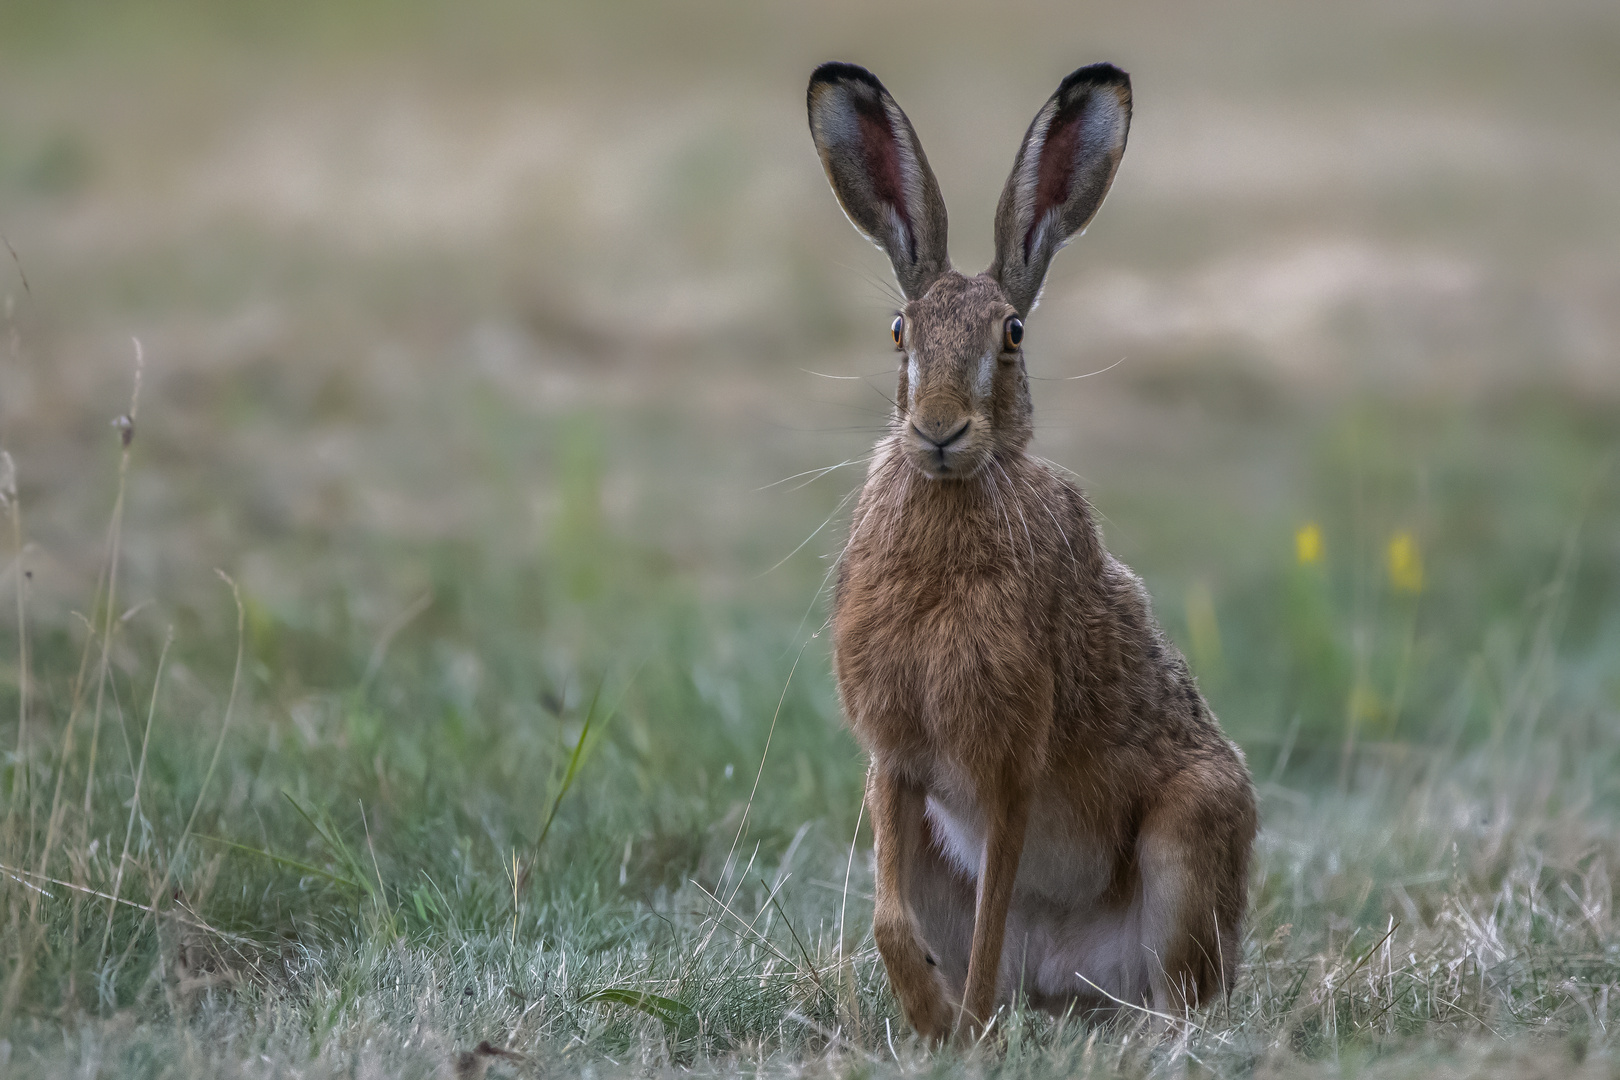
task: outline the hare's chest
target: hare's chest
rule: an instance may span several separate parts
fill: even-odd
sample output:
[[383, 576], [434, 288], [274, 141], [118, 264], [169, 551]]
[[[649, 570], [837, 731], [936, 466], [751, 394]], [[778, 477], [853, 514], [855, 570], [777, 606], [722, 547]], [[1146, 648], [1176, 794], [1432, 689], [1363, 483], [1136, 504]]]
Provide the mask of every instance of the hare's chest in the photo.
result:
[[854, 573], [842, 580], [834, 615], [835, 663], [846, 715], [858, 738], [873, 752], [906, 755], [915, 767], [940, 758], [941, 764], [1002, 735], [1029, 687], [1043, 684], [1044, 651], [1025, 608], [1017, 602], [1018, 585], [989, 570], [949, 575]]

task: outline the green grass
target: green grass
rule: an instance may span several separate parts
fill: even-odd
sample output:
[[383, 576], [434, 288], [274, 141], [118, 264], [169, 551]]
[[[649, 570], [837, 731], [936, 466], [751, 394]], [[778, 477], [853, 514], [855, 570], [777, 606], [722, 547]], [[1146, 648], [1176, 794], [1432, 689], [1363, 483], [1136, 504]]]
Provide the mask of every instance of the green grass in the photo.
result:
[[[1609, 566], [1581, 556], [1613, 540], [1613, 516], [1589, 496], [1604, 464], [1533, 413], [1510, 424], [1519, 457], [1575, 466], [1573, 518], [1509, 549], [1523, 575], [1479, 576], [1507, 559], [1484, 527], [1447, 531], [1475, 497], [1511, 509], [1553, 478], [1531, 468], [1504, 476], [1464, 436], [1455, 460], [1436, 450], [1421, 592], [1397, 590], [1382, 563], [1385, 533], [1324, 511], [1321, 560], [1300, 565], [1286, 529], [1228, 561], [1250, 568], [1207, 598], [1220, 651], [1204, 643], [1205, 687], [1251, 755], [1265, 812], [1241, 976], [1229, 1000], [1166, 1035], [1126, 1019], [1099, 1028], [1015, 1010], [988, 1046], [930, 1056], [903, 1029], [870, 939], [869, 839], [855, 831], [862, 763], [837, 721], [824, 643], [794, 604], [706, 597], [680, 569], [602, 522], [599, 425], [577, 420], [557, 430], [565, 506], [544, 549], [514, 563], [468, 542], [386, 555], [429, 564], [431, 589], [368, 629], [343, 593], [289, 609], [243, 594], [244, 687], [230, 706], [237, 609], [224, 585], [175, 640], [156, 688], [164, 631], [141, 613], [105, 622], [105, 600], [85, 606], [89, 623], [31, 627], [29, 739], [5, 771], [3, 1028], [11, 1075], [439, 1075], [464, 1053], [499, 1071], [935, 1072], [955, 1066], [1010, 1075], [1144, 1075], [1164, 1073], [1518, 1071], [1530, 1057], [1608, 1061], [1620, 937], [1610, 892], [1620, 818], [1620, 765]], [[1358, 436], [1401, 412], [1369, 406], [1346, 413], [1314, 440], [1322, 491], [1331, 491]], [[87, 788], [100, 650], [113, 627], [95, 774]], [[1365, 456], [1358, 467], [1373, 505], [1402, 497]], [[815, 590], [814, 558], [792, 575], [804, 599]], [[236, 713], [216, 771], [209, 764], [228, 708]], [[1161, 615], [1179, 638], [1178, 611], [1161, 598]], [[15, 717], [19, 666], [6, 684]], [[517, 1056], [476, 1055], [480, 1042]]]

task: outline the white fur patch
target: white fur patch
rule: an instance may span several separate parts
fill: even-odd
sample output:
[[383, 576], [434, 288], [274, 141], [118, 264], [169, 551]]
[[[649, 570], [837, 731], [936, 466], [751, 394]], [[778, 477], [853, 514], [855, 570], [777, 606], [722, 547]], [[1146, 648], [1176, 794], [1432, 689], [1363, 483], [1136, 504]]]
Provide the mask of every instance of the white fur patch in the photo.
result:
[[[1056, 102], [1044, 106], [1033, 125], [1019, 170], [1016, 193], [1017, 212], [1015, 218], [1018, 228], [1018, 253], [1022, 259], [1024, 234], [1028, 227], [1034, 210], [1040, 160], [1051, 122], [1057, 111]], [[1038, 246], [1032, 244], [1031, 251], [1038, 250]]]
[[985, 354], [979, 359], [974, 388], [975, 397], [980, 401], [985, 401], [990, 397], [993, 386], [997, 356], [993, 351]]
[[892, 242], [897, 249], [889, 253], [894, 259], [909, 262], [915, 261], [915, 246], [911, 231], [897, 209], [892, 204], [882, 203], [883, 209], [886, 217], [887, 235], [893, 238]]
[[[1113, 876], [1113, 856], [1105, 847], [1061, 827], [1041, 828], [1052, 818], [1037, 805], [1032, 811], [1009, 914], [999, 982], [1004, 995], [1014, 984], [1054, 997], [1077, 995], [1092, 1001], [1105, 993], [1129, 1002], [1142, 1001], [1149, 991], [1153, 954], [1143, 948], [1148, 916], [1140, 893], [1123, 907], [1104, 906], [1102, 898]], [[977, 883], [985, 843], [983, 815], [970, 796], [960, 791], [930, 793], [926, 810], [944, 862], [968, 881]], [[944, 944], [946, 956], [958, 956], [964, 970], [973, 926], [971, 902], [958, 919], [930, 925], [931, 931], [952, 934], [953, 940]], [[936, 900], [946, 895], [936, 888]]]
[[[1040, 808], [1034, 806], [1016, 881], [1017, 894], [1064, 906], [1072, 913], [1090, 911], [1111, 882], [1114, 862], [1108, 852], [1087, 838], [1041, 827], [1038, 821]], [[927, 813], [937, 832], [945, 857], [965, 876], [977, 881], [985, 842], [983, 814], [970, 798], [958, 801], [938, 793], [928, 796]]]

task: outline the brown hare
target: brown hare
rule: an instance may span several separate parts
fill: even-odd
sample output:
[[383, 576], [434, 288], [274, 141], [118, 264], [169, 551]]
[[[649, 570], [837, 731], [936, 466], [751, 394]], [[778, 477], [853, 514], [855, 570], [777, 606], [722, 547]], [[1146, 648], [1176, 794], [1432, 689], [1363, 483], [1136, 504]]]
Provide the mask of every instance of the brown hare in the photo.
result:
[[1128, 75], [1105, 63], [1072, 72], [1032, 120], [996, 210], [994, 262], [977, 277], [955, 271], [947, 255], [947, 216], [938, 186], [911, 123], [876, 77], [859, 66], [830, 62], [815, 70], [808, 87], [809, 126], [833, 190], [853, 225], [889, 255], [906, 301], [891, 330], [900, 358], [892, 431], [877, 446], [838, 568], [833, 617], [836, 676], [846, 719], [871, 758], [865, 794], [876, 846], [875, 940], [906, 1018], [928, 1040], [981, 1031], [998, 1005], [1017, 995], [1052, 1012], [1142, 1007], [1168, 1017], [1228, 991], [1235, 973], [1257, 813], [1242, 753], [1222, 733], [1179, 652], [1162, 635], [1140, 579], [1107, 552], [1083, 493], [1027, 450], [1033, 413], [1021, 341], [1053, 254], [1089, 223], [1108, 191], [1126, 143], [1132, 101]]

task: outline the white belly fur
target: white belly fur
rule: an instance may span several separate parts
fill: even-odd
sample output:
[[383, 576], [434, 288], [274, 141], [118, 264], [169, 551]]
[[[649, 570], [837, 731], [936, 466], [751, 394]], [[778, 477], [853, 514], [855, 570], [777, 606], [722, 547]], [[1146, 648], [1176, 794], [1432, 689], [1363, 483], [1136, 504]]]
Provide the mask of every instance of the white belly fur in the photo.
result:
[[[1069, 816], [1056, 807], [1042, 807], [1039, 796], [1032, 807], [1003, 945], [999, 987], [1004, 999], [1016, 987], [1047, 998], [1073, 996], [1095, 1000], [1109, 995], [1130, 1003], [1142, 1001], [1149, 991], [1148, 966], [1152, 958], [1143, 947], [1141, 894], [1123, 909], [1101, 903], [1114, 872], [1113, 854], [1084, 836], [1052, 828]], [[983, 816], [971, 801], [954, 792], [930, 794], [926, 811], [946, 863], [961, 878], [976, 885], [984, 841]], [[971, 932], [972, 912], [964, 912], [965, 919], [950, 922]]]

